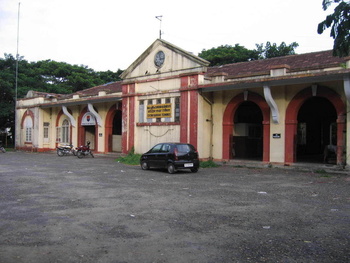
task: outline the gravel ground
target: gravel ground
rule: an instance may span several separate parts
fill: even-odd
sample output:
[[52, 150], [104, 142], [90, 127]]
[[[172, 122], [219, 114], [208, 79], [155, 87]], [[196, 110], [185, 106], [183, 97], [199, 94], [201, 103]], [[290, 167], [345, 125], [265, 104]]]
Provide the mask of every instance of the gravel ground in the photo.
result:
[[230, 166], [202, 169], [197, 173], [183, 171], [172, 175], [160, 170], [142, 171], [139, 166], [127, 166], [116, 162], [114, 156], [102, 155], [80, 159], [73, 156], [58, 157], [55, 153], [8, 152], [0, 155], [0, 263], [93, 262], [146, 262], [205, 262], [209, 263], [226, 262], [350, 262], [350, 174], [300, 172], [294, 169], [266, 168], [239, 168]]

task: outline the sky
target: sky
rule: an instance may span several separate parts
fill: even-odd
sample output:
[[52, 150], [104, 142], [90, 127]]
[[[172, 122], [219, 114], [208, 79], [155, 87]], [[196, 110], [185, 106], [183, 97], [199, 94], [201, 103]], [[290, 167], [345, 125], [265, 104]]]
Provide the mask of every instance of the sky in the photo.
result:
[[[297, 42], [300, 46], [294, 50], [299, 54], [332, 49], [333, 41], [327, 29], [321, 36], [317, 32], [317, 26], [336, 6], [331, 6], [326, 12], [322, 8], [322, 0], [251, 0], [247, 1], [229, 0], [202, 1], [194, 0], [179, 0], [175, 1], [161, 0], [57, 0], [0, 0], [0, 58], [4, 58], [4, 53], [16, 55], [18, 42], [18, 54], [28, 61], [52, 60], [77, 65], [84, 65], [96, 71], [114, 71], [127, 69], [158, 37], [161, 26], [162, 39], [196, 55], [204, 49], [209, 49], [223, 45], [232, 45], [239, 44], [249, 49], [255, 49], [256, 45], [269, 41], [276, 44]], [[162, 16], [161, 21], [155, 16]]]

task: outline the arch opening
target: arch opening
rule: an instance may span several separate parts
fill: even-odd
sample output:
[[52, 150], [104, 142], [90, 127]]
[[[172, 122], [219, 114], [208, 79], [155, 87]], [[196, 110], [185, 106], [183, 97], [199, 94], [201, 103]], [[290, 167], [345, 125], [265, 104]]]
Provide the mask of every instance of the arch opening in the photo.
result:
[[337, 113], [335, 108], [329, 100], [323, 97], [313, 97], [308, 99], [303, 103], [298, 112], [297, 119], [298, 124], [297, 127], [297, 162], [304, 162], [321, 163], [326, 161], [334, 164], [336, 164], [336, 151], [333, 152], [329, 151], [327, 159], [325, 161], [325, 149], [331, 145], [335, 147], [337, 144]]
[[232, 158], [239, 159], [257, 160], [261, 161], [263, 157], [263, 116], [262, 112], [260, 108], [256, 103], [249, 101], [245, 101], [239, 105], [234, 115], [233, 126], [233, 133], [231, 141], [232, 142], [231, 146], [232, 152], [231, 154]]
[[122, 116], [121, 103], [118, 103], [111, 106], [107, 114], [105, 124], [105, 152], [121, 152], [122, 150]]
[[122, 139], [122, 112], [123, 111], [117, 110], [113, 118], [112, 137], [112, 151], [115, 152], [121, 152], [122, 147], [121, 143]]
[[92, 114], [88, 111], [86, 107], [81, 113], [78, 120], [79, 121], [78, 132], [78, 145], [86, 145], [89, 140], [90, 144], [90, 149], [95, 151], [98, 150], [98, 146], [97, 133], [98, 129], [96, 120], [93, 114]]

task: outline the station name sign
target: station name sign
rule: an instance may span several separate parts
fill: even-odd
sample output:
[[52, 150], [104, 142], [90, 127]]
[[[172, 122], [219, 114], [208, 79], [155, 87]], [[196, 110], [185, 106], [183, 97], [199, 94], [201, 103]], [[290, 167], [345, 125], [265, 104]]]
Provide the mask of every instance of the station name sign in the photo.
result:
[[161, 104], [147, 105], [147, 117], [148, 119], [155, 118], [170, 118], [172, 117], [171, 104], [172, 103], [164, 103], [166, 104]]

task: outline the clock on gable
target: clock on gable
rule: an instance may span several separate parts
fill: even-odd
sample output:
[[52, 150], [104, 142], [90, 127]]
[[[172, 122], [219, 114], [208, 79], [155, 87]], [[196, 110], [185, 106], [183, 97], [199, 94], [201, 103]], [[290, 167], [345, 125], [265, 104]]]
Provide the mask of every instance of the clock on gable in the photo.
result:
[[165, 59], [165, 55], [163, 51], [158, 51], [155, 56], [154, 59], [154, 63], [156, 67], [161, 67], [164, 63]]

